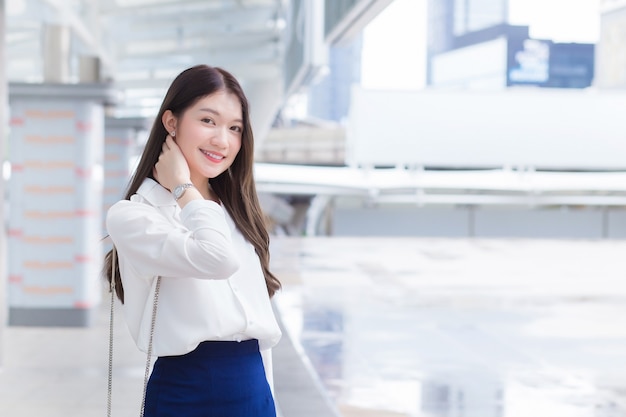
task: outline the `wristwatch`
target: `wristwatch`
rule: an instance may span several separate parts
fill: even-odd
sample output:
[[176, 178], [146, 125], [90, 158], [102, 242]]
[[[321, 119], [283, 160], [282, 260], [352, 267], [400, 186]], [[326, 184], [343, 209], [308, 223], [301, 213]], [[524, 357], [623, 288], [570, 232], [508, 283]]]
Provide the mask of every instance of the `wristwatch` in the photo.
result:
[[193, 187], [193, 183], [185, 183], [183, 184], [178, 185], [173, 189], [172, 193], [175, 200], [178, 201], [184, 194], [186, 190], [187, 189]]

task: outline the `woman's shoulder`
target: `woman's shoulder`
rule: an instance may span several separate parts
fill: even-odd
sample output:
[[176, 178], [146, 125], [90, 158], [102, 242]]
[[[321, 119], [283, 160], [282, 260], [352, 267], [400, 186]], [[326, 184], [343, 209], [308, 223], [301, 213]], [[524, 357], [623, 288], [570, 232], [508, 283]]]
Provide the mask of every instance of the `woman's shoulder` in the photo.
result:
[[118, 201], [109, 207], [107, 215], [115, 214], [119, 212], [125, 212], [130, 210], [141, 209], [146, 208], [143, 206], [150, 206], [144, 199], [140, 198], [132, 198], [129, 200], [125, 199]]
[[142, 200], [134, 198], [130, 200], [121, 200], [115, 203], [107, 210], [106, 223], [109, 228], [116, 225], [121, 225], [135, 221], [140, 218], [145, 217], [151, 213], [156, 211], [156, 208]]
[[107, 212], [105, 224], [109, 234], [114, 238], [117, 236], [124, 236], [135, 233], [142, 234], [148, 229], [157, 225], [169, 225], [173, 222], [166, 214], [167, 210], [164, 210], [160, 207], [154, 205], [139, 195], [131, 197], [131, 200], [121, 200], [112, 205]]
[[175, 205], [176, 203], [170, 193], [157, 182], [147, 177], [141, 185], [135, 194], [128, 199], [123, 199], [113, 204], [107, 211], [107, 224], [114, 223], [126, 223], [134, 219], [158, 212], [160, 207], [164, 206]]
[[177, 204], [170, 192], [154, 180], [150, 178], [146, 178], [135, 193], [128, 199], [121, 200], [111, 206], [109, 210], [128, 210], [138, 206], [147, 205], [156, 207], [167, 206], [173, 206]]

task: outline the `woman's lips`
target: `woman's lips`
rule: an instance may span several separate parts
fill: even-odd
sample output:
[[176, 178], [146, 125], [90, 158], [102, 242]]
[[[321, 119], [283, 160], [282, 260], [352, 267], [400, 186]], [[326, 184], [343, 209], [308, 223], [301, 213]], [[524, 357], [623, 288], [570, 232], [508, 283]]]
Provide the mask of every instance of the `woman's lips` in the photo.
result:
[[203, 150], [201, 148], [201, 151], [205, 156], [208, 159], [215, 162], [219, 162], [225, 158], [222, 154], [214, 152]]

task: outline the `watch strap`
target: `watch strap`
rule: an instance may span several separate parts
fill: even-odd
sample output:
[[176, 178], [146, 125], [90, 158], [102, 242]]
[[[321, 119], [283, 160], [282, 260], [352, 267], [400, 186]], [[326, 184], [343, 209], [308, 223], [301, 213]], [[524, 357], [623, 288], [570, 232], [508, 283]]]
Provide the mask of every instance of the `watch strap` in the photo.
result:
[[175, 200], [178, 201], [184, 194], [187, 189], [193, 187], [193, 183], [185, 183], [178, 185], [174, 188], [173, 195]]

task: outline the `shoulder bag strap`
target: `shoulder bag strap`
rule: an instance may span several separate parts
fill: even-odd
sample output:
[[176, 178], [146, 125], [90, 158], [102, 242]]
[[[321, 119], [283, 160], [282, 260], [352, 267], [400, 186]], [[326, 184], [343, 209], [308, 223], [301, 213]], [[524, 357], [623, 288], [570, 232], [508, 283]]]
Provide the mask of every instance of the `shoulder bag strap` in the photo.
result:
[[149, 339], [145, 371], [143, 391], [141, 407], [140, 412], [140, 417], [144, 417], [145, 404], [147, 388], [147, 385], [149, 377], [151, 361], [153, 346], [153, 340], [155, 325], [158, 302], [159, 293], [161, 281], [161, 276], [158, 276], [155, 288], [153, 306]]
[[[115, 297], [115, 279], [117, 255], [115, 247], [112, 248], [112, 277], [110, 285], [111, 298], [110, 305], [109, 351], [108, 374], [108, 386], [107, 409], [107, 417], [111, 417], [112, 395], [113, 352], [114, 309]], [[141, 407], [140, 412], [140, 417], [143, 417], [144, 413], [147, 387], [149, 376], [151, 361], [153, 346], [153, 340], [155, 325], [161, 277], [158, 275], [156, 284], [154, 297], [150, 331], [145, 372]]]
[[107, 417], [111, 417], [112, 395], [112, 382], [113, 360], [113, 341], [114, 319], [115, 284], [116, 262], [117, 255], [115, 247], [113, 246], [111, 254], [112, 272], [109, 289], [111, 294], [110, 305], [110, 315], [109, 338], [109, 346], [108, 369], [108, 385], [107, 408]]

